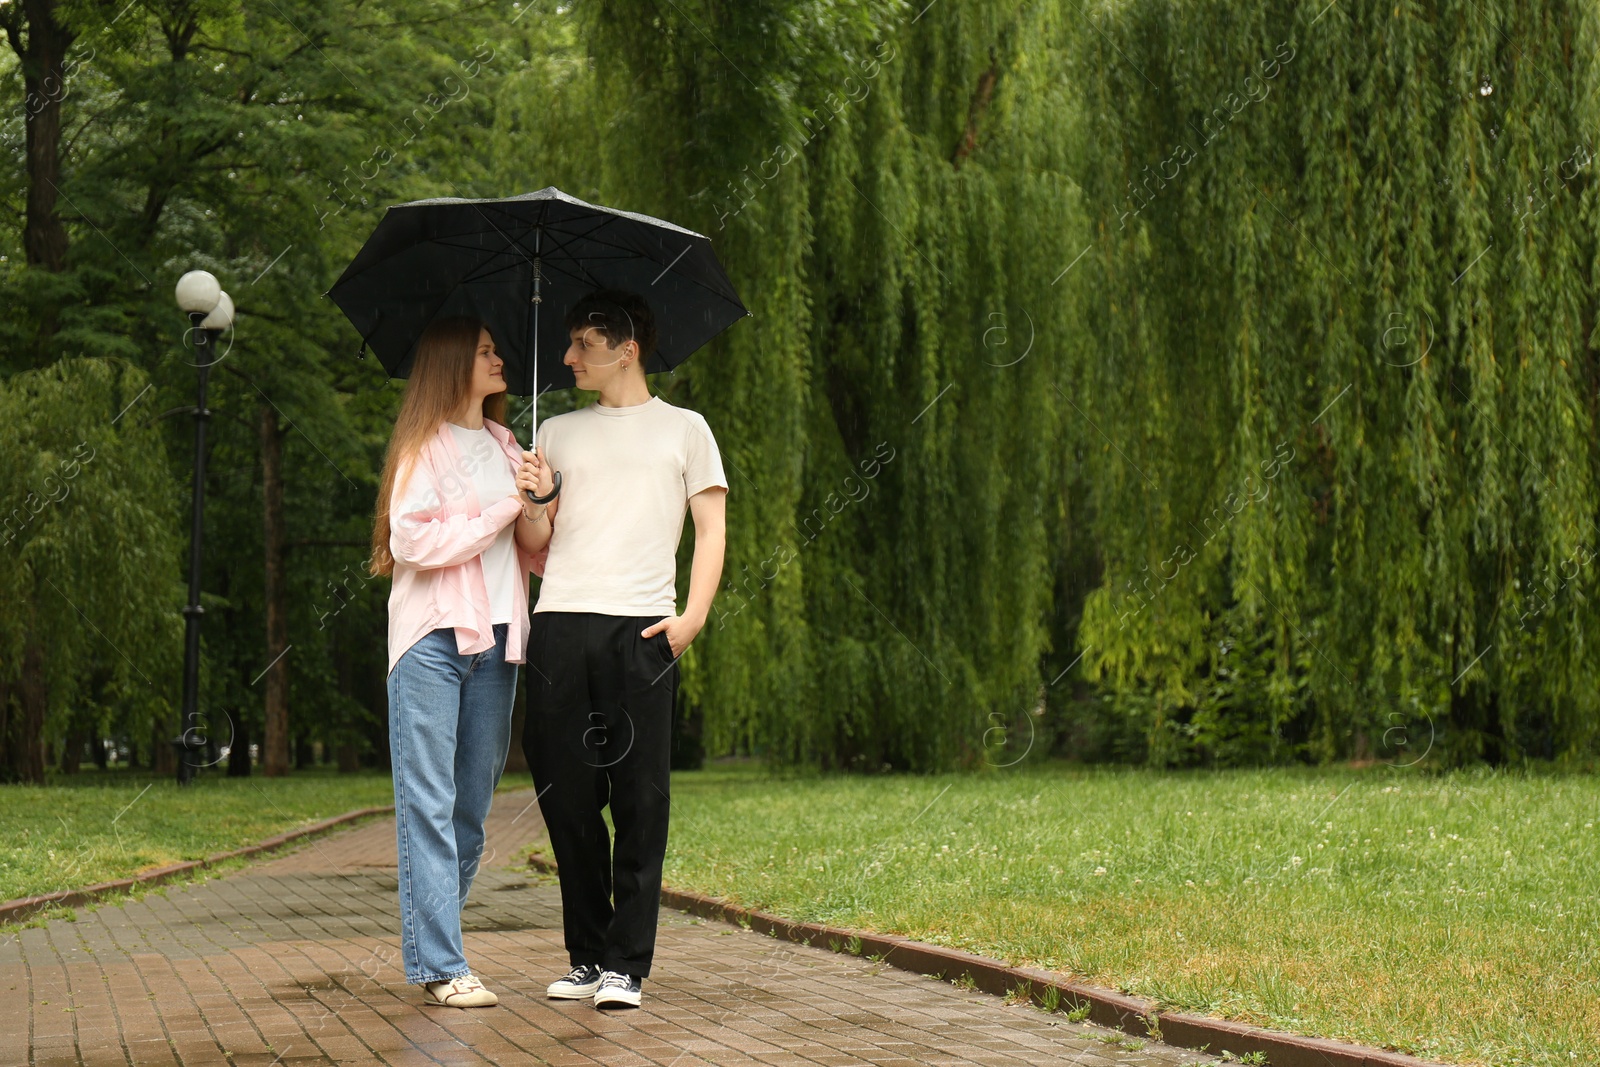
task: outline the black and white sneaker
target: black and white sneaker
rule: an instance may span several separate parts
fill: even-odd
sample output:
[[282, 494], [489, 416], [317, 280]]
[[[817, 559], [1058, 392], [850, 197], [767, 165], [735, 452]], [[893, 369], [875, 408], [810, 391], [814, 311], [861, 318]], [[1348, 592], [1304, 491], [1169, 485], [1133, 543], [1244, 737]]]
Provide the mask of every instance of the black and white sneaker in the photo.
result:
[[640, 978], [614, 971], [604, 971], [599, 980], [598, 987], [594, 994], [594, 1003], [597, 1008], [639, 1007], [642, 997], [642, 982]]
[[554, 999], [570, 999], [575, 1000], [586, 999], [594, 995], [601, 985], [602, 971], [598, 965], [592, 964], [577, 965], [564, 976], [547, 987], [547, 997]]

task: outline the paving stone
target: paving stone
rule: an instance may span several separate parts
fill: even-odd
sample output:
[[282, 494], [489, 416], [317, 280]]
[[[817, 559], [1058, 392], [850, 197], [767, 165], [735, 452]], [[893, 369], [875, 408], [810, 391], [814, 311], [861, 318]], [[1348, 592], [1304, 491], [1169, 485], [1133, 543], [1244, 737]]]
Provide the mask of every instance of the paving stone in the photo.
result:
[[1058, 1064], [1067, 1067], [1184, 1067], [1218, 1060], [1154, 1043], [1137, 1052], [1113, 1051], [1095, 1037], [1110, 1033], [854, 957], [785, 942], [662, 910], [655, 967], [640, 1011], [606, 1014], [585, 1003], [546, 1001], [543, 986], [566, 969], [555, 880], [516, 868], [543, 830], [531, 788], [496, 796], [485, 855], [464, 919], [465, 945], [475, 971], [501, 997], [498, 1008], [467, 1010], [425, 1006], [420, 988], [406, 984], [400, 962], [394, 821], [374, 820], [219, 877], [114, 903], [0, 939], [0, 1038], [0, 1064], [33, 1067], [296, 1067], [544, 1064], [550, 1067], [902, 1067]]

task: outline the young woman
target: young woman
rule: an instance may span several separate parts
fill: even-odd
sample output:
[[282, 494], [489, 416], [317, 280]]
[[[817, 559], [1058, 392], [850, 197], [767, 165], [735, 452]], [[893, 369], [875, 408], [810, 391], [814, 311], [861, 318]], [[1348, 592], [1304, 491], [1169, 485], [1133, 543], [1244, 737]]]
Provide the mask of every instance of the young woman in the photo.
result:
[[390, 737], [396, 812], [402, 955], [407, 982], [423, 984], [427, 1003], [462, 1007], [492, 1006], [498, 998], [473, 975], [464, 955], [460, 916], [482, 856], [486, 816], [508, 752], [515, 685], [529, 630], [528, 577], [536, 562], [534, 533], [547, 542], [552, 515], [518, 491], [515, 482], [524, 454], [506, 425], [503, 365], [489, 331], [474, 318], [448, 317], [433, 322], [420, 339], [383, 469], [372, 541], [372, 574], [392, 574], [388, 632]]

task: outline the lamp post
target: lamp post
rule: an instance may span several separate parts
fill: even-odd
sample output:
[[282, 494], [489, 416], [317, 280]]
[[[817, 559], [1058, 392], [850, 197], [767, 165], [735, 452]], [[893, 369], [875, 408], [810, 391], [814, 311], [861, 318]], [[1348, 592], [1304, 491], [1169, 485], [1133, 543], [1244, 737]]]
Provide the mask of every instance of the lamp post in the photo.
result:
[[207, 385], [216, 336], [232, 324], [234, 309], [232, 301], [209, 272], [199, 270], [186, 272], [178, 281], [175, 292], [178, 305], [189, 316], [198, 373], [197, 403], [194, 409], [195, 441], [193, 465], [191, 535], [188, 602], [184, 609], [186, 626], [181, 733], [172, 742], [177, 754], [176, 782], [181, 786], [189, 784], [195, 772], [188, 755], [206, 746], [200, 725], [198, 703], [201, 605], [200, 600], [204, 497], [206, 425], [211, 414], [206, 406]]

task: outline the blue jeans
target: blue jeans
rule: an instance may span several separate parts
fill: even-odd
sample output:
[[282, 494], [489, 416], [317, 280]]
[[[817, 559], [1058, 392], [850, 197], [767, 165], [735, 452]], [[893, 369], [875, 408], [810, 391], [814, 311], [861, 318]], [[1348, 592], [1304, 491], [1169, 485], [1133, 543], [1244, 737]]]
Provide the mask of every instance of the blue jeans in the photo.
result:
[[388, 677], [390, 741], [396, 815], [402, 960], [408, 983], [445, 981], [471, 972], [464, 955], [460, 916], [483, 856], [484, 822], [507, 758], [518, 665], [505, 663], [507, 624], [494, 625], [495, 647], [475, 655], [459, 655], [453, 628], [434, 629], [405, 652]]

